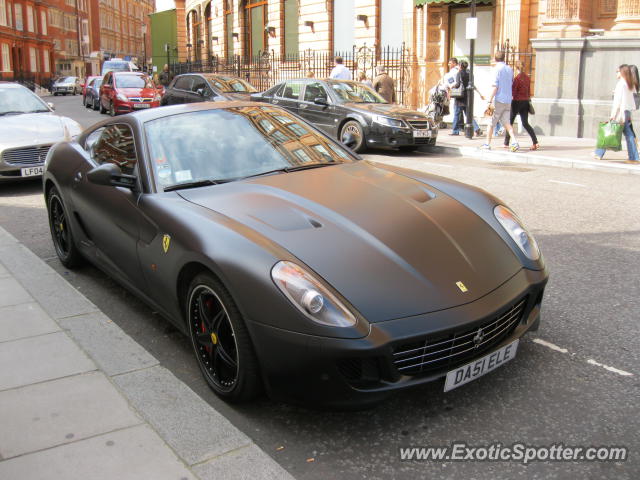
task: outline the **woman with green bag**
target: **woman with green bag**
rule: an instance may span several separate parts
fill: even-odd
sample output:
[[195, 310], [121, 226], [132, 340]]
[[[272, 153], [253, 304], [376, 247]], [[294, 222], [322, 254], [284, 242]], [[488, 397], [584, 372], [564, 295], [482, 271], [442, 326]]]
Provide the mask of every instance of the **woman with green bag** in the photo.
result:
[[632, 74], [628, 65], [624, 64], [617, 69], [618, 80], [614, 92], [614, 96], [609, 123], [600, 125], [597, 148], [594, 154], [594, 159], [601, 160], [607, 148], [612, 149], [617, 149], [613, 143], [609, 143], [616, 135], [616, 127], [613, 122], [623, 124], [622, 133], [624, 134], [627, 146], [628, 158], [627, 163], [640, 164], [640, 159], [634, 131], [631, 122], [631, 112], [635, 110], [635, 103], [633, 94], [638, 92], [639, 86], [637, 81]]

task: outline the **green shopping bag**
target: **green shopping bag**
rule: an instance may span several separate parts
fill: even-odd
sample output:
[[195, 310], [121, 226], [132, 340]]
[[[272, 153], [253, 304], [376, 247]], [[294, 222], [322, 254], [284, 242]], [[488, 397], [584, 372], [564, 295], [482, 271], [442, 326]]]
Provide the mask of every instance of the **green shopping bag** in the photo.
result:
[[610, 121], [608, 122], [600, 122], [599, 125], [597, 137], [597, 143], [596, 148], [603, 148], [608, 150], [619, 151], [621, 150], [622, 146], [621, 140], [623, 131], [623, 125], [619, 123]]

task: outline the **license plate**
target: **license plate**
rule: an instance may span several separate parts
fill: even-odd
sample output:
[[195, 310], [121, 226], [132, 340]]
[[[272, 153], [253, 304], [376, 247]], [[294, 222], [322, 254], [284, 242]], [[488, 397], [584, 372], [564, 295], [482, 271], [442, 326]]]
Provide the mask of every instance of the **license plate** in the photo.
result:
[[432, 134], [431, 130], [413, 130], [413, 136], [417, 138], [423, 138], [425, 137], [429, 138], [433, 135]]
[[472, 362], [447, 373], [444, 391], [449, 391], [456, 388], [484, 375], [501, 366], [508, 361], [515, 358], [519, 340], [515, 341], [495, 351]]
[[150, 104], [140, 103], [136, 103], [132, 106], [137, 109], [150, 108]]
[[25, 177], [42, 175], [43, 173], [43, 166], [39, 166], [35, 167], [31, 167], [21, 168], [21, 176]]

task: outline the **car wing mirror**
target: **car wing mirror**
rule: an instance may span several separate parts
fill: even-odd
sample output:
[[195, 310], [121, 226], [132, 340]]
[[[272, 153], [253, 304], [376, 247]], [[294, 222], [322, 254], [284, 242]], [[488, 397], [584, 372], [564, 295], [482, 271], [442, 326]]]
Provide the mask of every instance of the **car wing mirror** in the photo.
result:
[[117, 165], [110, 163], [105, 163], [91, 170], [87, 173], [87, 177], [90, 182], [94, 184], [108, 186], [118, 186], [133, 189], [136, 185], [137, 177], [134, 175], [123, 174], [121, 170]]
[[342, 137], [341, 142], [345, 145], [351, 149], [353, 147], [357, 144], [357, 141], [353, 134], [346, 132]]
[[53, 103], [49, 102], [47, 102], [47, 106], [53, 111], [55, 111], [55, 105]]
[[321, 97], [317, 97], [314, 99], [314, 103], [318, 105], [322, 105], [326, 106], [329, 104], [327, 100], [325, 98]]
[[204, 97], [205, 95], [205, 89], [203, 88], [198, 88], [196, 91], [196, 92], [199, 96]]

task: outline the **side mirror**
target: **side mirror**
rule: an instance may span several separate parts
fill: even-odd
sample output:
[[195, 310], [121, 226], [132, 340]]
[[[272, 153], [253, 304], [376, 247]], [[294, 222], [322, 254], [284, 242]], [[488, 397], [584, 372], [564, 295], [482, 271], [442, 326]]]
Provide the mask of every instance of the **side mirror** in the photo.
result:
[[55, 111], [55, 105], [53, 103], [49, 102], [47, 102], [47, 105], [51, 110]]
[[199, 96], [204, 97], [205, 95], [205, 90], [204, 88], [200, 88], [196, 90], [196, 92]]
[[348, 147], [350, 148], [354, 147], [357, 143], [357, 141], [353, 134], [347, 132], [343, 135], [342, 139], [342, 143]]
[[327, 106], [328, 105], [329, 105], [328, 101], [324, 98], [322, 97], [318, 97], [314, 99], [314, 104]]
[[90, 182], [94, 184], [108, 186], [118, 186], [132, 189], [135, 188], [137, 177], [134, 175], [123, 174], [117, 165], [110, 163], [105, 163], [91, 170], [87, 173], [87, 177]]

